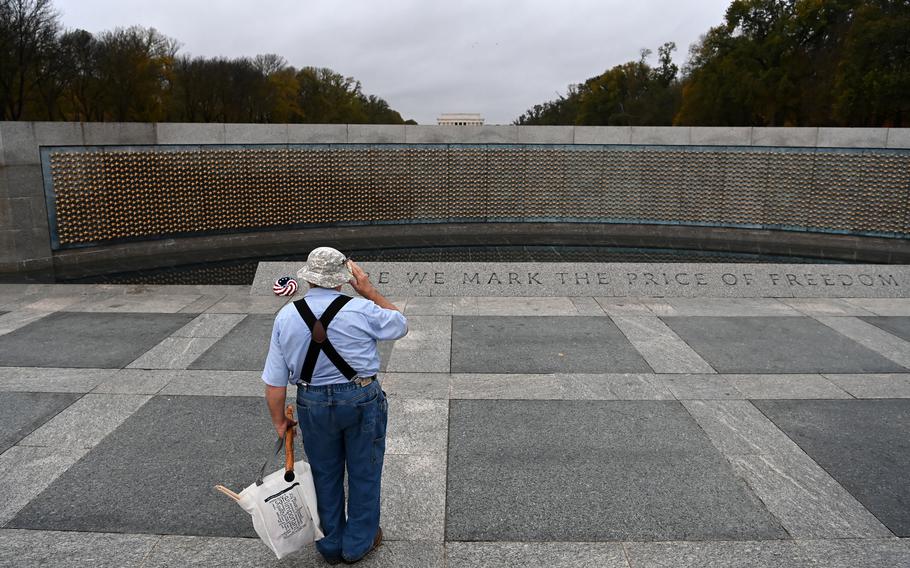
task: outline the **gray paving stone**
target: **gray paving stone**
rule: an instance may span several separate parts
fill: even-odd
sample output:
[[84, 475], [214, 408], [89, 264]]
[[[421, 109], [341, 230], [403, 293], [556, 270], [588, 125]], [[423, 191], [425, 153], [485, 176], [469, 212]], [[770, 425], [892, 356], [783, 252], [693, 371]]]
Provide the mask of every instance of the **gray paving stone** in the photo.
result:
[[808, 454], [895, 534], [902, 537], [910, 536], [910, 461], [910, 400], [796, 401], [757, 401], [755, 405], [803, 448]]
[[131, 363], [128, 367], [134, 369], [185, 369], [194, 361], [217, 342], [219, 338], [209, 337], [168, 337]]
[[872, 351], [905, 368], [889, 370], [899, 370], [910, 369], [910, 342], [884, 331], [877, 325], [873, 325], [856, 317], [840, 317], [818, 316], [817, 320]]
[[91, 392], [105, 394], [156, 394], [170, 382], [172, 376], [168, 373], [155, 370], [129, 369], [123, 369], [105, 379], [96, 386]]
[[906, 341], [910, 341], [910, 316], [899, 316], [881, 317], [861, 317], [860, 319], [878, 327]]
[[733, 455], [764, 454], [798, 452], [799, 448], [794, 443], [757, 409], [749, 401], [733, 400], [689, 400], [682, 403], [717, 448], [725, 455]]
[[844, 301], [877, 315], [884, 316], [910, 316], [910, 298], [845, 298]]
[[682, 374], [680, 375], [659, 375], [655, 378], [666, 386], [676, 399], [682, 400], [693, 399], [740, 399], [744, 398], [743, 394], [727, 380], [725, 376], [714, 374]]
[[539, 374], [453, 374], [450, 379], [451, 387], [451, 398], [470, 399], [560, 400], [612, 400], [617, 398], [610, 387], [614, 384], [607, 375]]
[[15, 446], [0, 454], [0, 483], [3, 488], [3, 499], [0, 499], [0, 526], [4, 526], [10, 520], [27, 504], [53, 482], [60, 475], [85, 455], [87, 450], [79, 448], [42, 448]]
[[555, 542], [549, 543], [515, 542], [449, 542], [446, 546], [447, 567], [452, 568], [480, 568], [484, 567], [509, 568], [526, 568], [532, 566], [545, 566], [555, 568], [628, 568], [622, 543], [567, 543]]
[[628, 543], [624, 545], [632, 568], [802, 568], [809, 566], [823, 566], [827, 568], [892, 568], [910, 564], [910, 541], [897, 539], [877, 540], [832, 540], [765, 541], [755, 542], [682, 542]]
[[748, 484], [772, 514], [778, 519], [792, 537], [797, 539], [820, 538], [886, 538], [893, 535], [877, 519], [827, 473], [805, 454], [791, 452], [784, 454], [740, 455], [729, 455], [728, 458], [737, 472]]
[[261, 378], [261, 371], [219, 371], [178, 370], [174, 371], [156, 371], [169, 377], [167, 384], [159, 393], [165, 395], [212, 396], [233, 396], [262, 397], [264, 392], [264, 384]]
[[452, 341], [452, 373], [549, 373], [648, 372], [652, 370], [614, 323], [607, 318], [578, 316], [500, 317], [453, 317]]
[[36, 429], [79, 399], [80, 394], [53, 393], [5, 392], [0, 394], [0, 454], [26, 437]]
[[115, 313], [177, 313], [183, 308], [199, 299], [200, 295], [196, 294], [190, 295], [174, 295], [138, 294], [133, 295], [123, 294], [117, 294], [112, 296], [105, 296], [99, 299], [90, 297], [77, 304], [69, 305], [66, 309], [70, 311]]
[[406, 306], [404, 312], [407, 316], [416, 315], [445, 315], [449, 316], [453, 314], [456, 298], [448, 297], [423, 297], [416, 296], [412, 297], [408, 297]]
[[824, 376], [856, 398], [868, 399], [887, 398], [910, 398], [910, 374], [828, 374]]
[[274, 317], [269, 315], [250, 315], [234, 327], [222, 338], [189, 365], [189, 369], [233, 370], [262, 371], [268, 351], [274, 321]]
[[90, 393], [85, 395], [19, 442], [20, 445], [27, 446], [76, 448], [92, 448], [126, 420], [152, 397], [145, 395], [119, 395]]
[[[249, 516], [233, 502], [213, 490], [212, 486], [220, 482], [237, 491], [252, 482], [264, 458], [269, 454], [274, 434], [261, 398], [159, 396], [152, 399], [25, 507], [7, 526], [14, 528], [167, 534], [193, 534], [205, 536], [255, 536]], [[99, 472], [103, 472], [105, 482], [103, 490], [86, 490], [97, 485]]]
[[802, 317], [663, 317], [663, 321], [720, 373], [814, 373], [899, 372], [905, 369], [873, 351], [854, 342], [813, 319]]
[[223, 314], [201, 313], [193, 320], [173, 334], [173, 337], [198, 337], [221, 338], [243, 320], [246, 316], [243, 314]]
[[610, 316], [614, 322], [656, 373], [715, 373], [714, 369], [705, 361], [658, 318], [654, 316]]
[[192, 314], [156, 314], [128, 315], [122, 314], [57, 312], [0, 337], [0, 365], [6, 366], [120, 368], [126, 365], [192, 319]]
[[521, 298], [501, 298], [477, 297], [468, 305], [456, 304], [455, 315], [498, 316], [560, 316], [579, 315], [570, 297], [557, 297], [537, 298], [533, 297]]
[[407, 455], [416, 454], [444, 454], [446, 450], [448, 429], [448, 403], [444, 400], [397, 398], [389, 400], [389, 416], [386, 446], [386, 453]]
[[381, 511], [384, 536], [392, 540], [421, 540], [441, 543], [443, 538], [446, 510], [446, 454], [424, 454], [402, 455], [388, 454], [385, 458], [382, 484]]
[[440, 373], [381, 373], [382, 389], [391, 397], [426, 399], [449, 399], [449, 375]]
[[724, 376], [727, 381], [748, 399], [828, 399], [851, 398], [850, 394], [822, 376], [815, 374], [790, 374], [778, 375], [741, 374]]
[[104, 381], [115, 375], [118, 371], [111, 369], [73, 369], [18, 367], [0, 367], [0, 392], [59, 392], [82, 393], [88, 392]]
[[102, 533], [0, 529], [0, 567], [49, 566], [64, 568], [82, 568], [88, 566], [100, 568], [130, 568], [143, 566], [144, 559], [149, 555], [159, 542], [160, 538], [156, 535], [134, 535]]
[[657, 375], [651, 374], [607, 374], [604, 378], [610, 391], [617, 400], [674, 400], [674, 396], [668, 389], [665, 383], [659, 379]]
[[48, 316], [51, 312], [43, 311], [22, 309], [4, 314], [0, 318], [0, 337], [38, 320]]
[[685, 409], [676, 402], [580, 401], [450, 401], [450, 429], [446, 540], [565, 541], [783, 538], [784, 531], [732, 471]]
[[594, 299], [607, 315], [628, 316], [637, 316], [635, 315], [646, 316], [655, 315], [646, 302], [637, 300], [622, 298], [608, 298], [598, 297]]
[[829, 298], [787, 298], [780, 301], [804, 314], [811, 316], [821, 315], [822, 316], [859, 316], [872, 315], [869, 311], [862, 308], [851, 303], [845, 299]]
[[445, 373], [449, 372], [451, 337], [451, 317], [445, 316], [409, 316], [408, 321], [408, 334], [402, 338], [394, 342], [394, 347], [389, 357], [389, 362], [385, 369], [392, 372], [416, 372]]
[[605, 316], [606, 314], [594, 297], [583, 297], [579, 296], [570, 298], [575, 308], [579, 315], [588, 316]]
[[[314, 547], [308, 547], [279, 561], [274, 555], [259, 539], [187, 536], [163, 536], [142, 564], [143, 568], [160, 568], [178, 566], [186, 566], [218, 568], [229, 565], [233, 568], [259, 568], [263, 566], [293, 567], [326, 565]], [[385, 538], [381, 547], [359, 562], [357, 566], [374, 567], [431, 568], [444, 566], [442, 545], [420, 542], [393, 541]]]
[[736, 317], [771, 316], [800, 316], [799, 312], [777, 299], [771, 298], [668, 298], [663, 301], [670, 306], [671, 310], [667, 315], [680, 316], [713, 316]]
[[206, 313], [213, 313], [224, 314], [228, 313], [251, 314], [275, 314], [288, 302], [289, 298], [285, 297], [278, 297], [273, 294], [269, 296], [229, 295], [222, 298], [216, 303], [206, 310]]

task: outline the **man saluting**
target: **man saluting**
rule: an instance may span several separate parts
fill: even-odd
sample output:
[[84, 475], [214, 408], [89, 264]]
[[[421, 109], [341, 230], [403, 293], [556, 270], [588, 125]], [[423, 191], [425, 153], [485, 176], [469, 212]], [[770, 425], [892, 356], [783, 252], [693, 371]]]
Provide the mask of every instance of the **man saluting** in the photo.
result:
[[[298, 278], [309, 283], [310, 288], [302, 299], [284, 306], [276, 316], [262, 379], [266, 383], [265, 394], [272, 421], [279, 436], [283, 436], [290, 424], [283, 411], [288, 382], [297, 385], [298, 419], [317, 494], [317, 508], [325, 537], [316, 542], [317, 549], [329, 563], [355, 563], [381, 544], [382, 534], [379, 524], [381, 475], [384, 458], [388, 403], [376, 375], [380, 365], [376, 341], [398, 339], [408, 333], [407, 322], [400, 310], [377, 291], [361, 268], [334, 248], [320, 247], [310, 253], [305, 267], [298, 272]], [[352, 298], [341, 293], [344, 283], [349, 283], [362, 298]], [[346, 468], [348, 477], [348, 506], [345, 514], [344, 478]]]

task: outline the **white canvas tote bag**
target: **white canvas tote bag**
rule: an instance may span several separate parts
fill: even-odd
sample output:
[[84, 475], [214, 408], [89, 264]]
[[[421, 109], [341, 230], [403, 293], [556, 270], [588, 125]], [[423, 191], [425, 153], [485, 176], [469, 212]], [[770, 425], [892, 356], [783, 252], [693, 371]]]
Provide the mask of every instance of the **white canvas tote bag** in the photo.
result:
[[256, 482], [245, 488], [239, 495], [220, 485], [215, 488], [232, 498], [251, 515], [255, 531], [261, 539], [280, 559], [309, 545], [323, 537], [316, 506], [316, 495], [310, 467], [306, 461], [293, 462], [293, 430], [289, 429], [290, 438], [285, 440], [279, 439], [276, 445], [275, 457], [281, 452], [281, 446], [285, 445], [287, 458], [285, 467], [263, 478], [263, 474], [268, 464], [274, 460], [274, 456], [263, 464]]

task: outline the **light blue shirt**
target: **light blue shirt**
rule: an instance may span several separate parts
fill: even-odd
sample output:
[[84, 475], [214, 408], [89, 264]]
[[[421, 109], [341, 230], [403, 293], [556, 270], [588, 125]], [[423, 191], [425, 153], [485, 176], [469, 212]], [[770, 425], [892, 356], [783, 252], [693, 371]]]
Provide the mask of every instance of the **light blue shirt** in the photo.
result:
[[[338, 312], [327, 328], [328, 339], [346, 362], [361, 376], [370, 376], [379, 372], [380, 362], [377, 346], [377, 340], [393, 340], [404, 336], [408, 331], [406, 318], [400, 312], [381, 308], [371, 301], [360, 298], [353, 298]], [[280, 387], [299, 382], [301, 369], [310, 341], [311, 333], [293, 303], [288, 303], [277, 314], [273, 328], [269, 351], [261, 379], [269, 385]], [[310, 385], [320, 385], [349, 382], [347, 378], [340, 372], [324, 353], [320, 351]], [[306, 302], [318, 319], [330, 303], [342, 293], [332, 289], [312, 288], [305, 294]]]

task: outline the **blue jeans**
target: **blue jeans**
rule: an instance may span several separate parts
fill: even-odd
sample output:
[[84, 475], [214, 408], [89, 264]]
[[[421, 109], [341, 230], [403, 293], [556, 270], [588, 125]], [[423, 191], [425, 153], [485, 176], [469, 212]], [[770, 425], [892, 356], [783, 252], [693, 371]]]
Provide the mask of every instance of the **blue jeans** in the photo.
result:
[[[298, 416], [306, 454], [312, 470], [317, 499], [317, 508], [325, 538], [316, 542], [317, 550], [328, 560], [357, 560], [369, 552], [379, 527], [381, 477], [384, 458], [388, 407], [386, 397], [378, 381], [374, 381], [363, 388], [352, 383], [298, 388], [297, 394]], [[348, 476], [348, 507], [345, 516], [344, 480], [345, 468]]]

